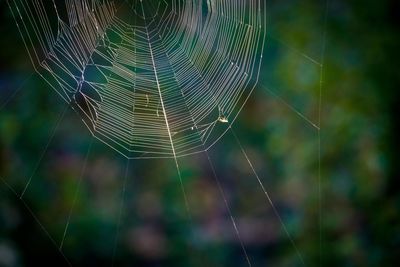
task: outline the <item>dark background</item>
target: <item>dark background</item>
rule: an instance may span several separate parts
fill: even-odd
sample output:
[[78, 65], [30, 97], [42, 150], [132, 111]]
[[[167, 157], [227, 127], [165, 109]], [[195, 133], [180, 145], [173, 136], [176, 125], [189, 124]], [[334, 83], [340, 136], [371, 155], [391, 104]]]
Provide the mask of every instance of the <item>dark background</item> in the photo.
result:
[[[396, 266], [400, 243], [398, 179], [398, 147], [399, 82], [397, 53], [399, 34], [399, 1], [330, 1], [327, 10], [325, 1], [268, 1], [268, 31], [261, 80], [233, 127], [277, 209], [306, 266]], [[183, 181], [189, 196], [191, 221], [187, 216], [174, 161], [170, 159], [128, 160], [91, 137], [74, 111], [68, 109], [57, 124], [66, 105], [46, 83], [35, 74], [5, 0], [0, 2], [0, 179], [0, 266], [68, 266], [68, 262], [74, 266], [121, 266], [247, 266], [246, 260], [205, 154], [179, 159]], [[229, 131], [209, 152], [220, 183], [230, 207], [252, 266], [304, 266], [266, 197], [233, 136]], [[18, 198], [31, 176], [31, 182], [23, 198]], [[61, 250], [59, 248], [67, 221], [69, 226]], [[319, 130], [301, 116], [320, 126]], [[322, 94], [321, 110], [319, 106], [320, 87]]]

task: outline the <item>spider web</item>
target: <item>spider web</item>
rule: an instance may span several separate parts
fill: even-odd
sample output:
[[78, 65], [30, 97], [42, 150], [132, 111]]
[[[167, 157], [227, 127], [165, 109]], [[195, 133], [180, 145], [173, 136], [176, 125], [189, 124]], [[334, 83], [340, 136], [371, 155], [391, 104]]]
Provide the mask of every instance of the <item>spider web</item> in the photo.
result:
[[36, 1], [12, 1], [10, 6], [16, 20], [32, 61], [40, 75], [78, 112], [93, 135], [127, 157], [133, 158], [145, 152], [149, 156], [181, 156], [203, 151], [215, 141], [209, 138], [212, 132], [222, 133], [234, 119], [245, 98], [250, 92], [248, 84], [258, 75], [263, 47], [263, 28], [262, 7], [260, 1], [129, 1], [75, 1], [62, 2]]
[[[64, 242], [68, 234], [69, 225], [92, 145], [88, 148], [74, 199], [60, 242], [56, 241], [23, 199], [51, 143], [64, 118], [69, 105], [74, 109], [94, 136], [129, 159], [123, 179], [113, 258], [116, 253], [123, 213], [131, 159], [173, 157], [179, 179], [189, 223], [193, 225], [193, 211], [182, 176], [180, 157], [195, 154], [204, 155], [208, 162], [241, 249], [248, 266], [255, 265], [249, 255], [228, 196], [209, 154], [212, 148], [227, 132], [231, 133], [241, 153], [248, 164], [283, 230], [295, 250], [300, 263], [307, 265], [303, 257], [250, 158], [232, 125], [257, 82], [264, 47], [263, 34], [262, 6], [259, 1], [217, 1], [170, 1], [126, 1], [117, 6], [115, 2], [99, 1], [65, 1], [65, 11], [59, 3], [35, 1], [9, 1], [10, 9], [14, 16], [36, 71], [67, 103], [55, 125], [48, 141], [22, 192], [18, 194], [11, 185], [9, 189], [17, 195], [62, 254]], [[320, 146], [321, 107], [319, 107], [316, 121], [310, 118], [298, 108], [292, 105], [275, 91], [261, 84], [262, 88], [316, 130]], [[269, 33], [268, 38], [273, 38], [283, 46], [320, 68], [320, 97], [322, 92], [323, 48], [320, 61], [297, 50]], [[324, 48], [325, 35], [321, 40]], [[50, 17], [57, 17], [51, 22]]]

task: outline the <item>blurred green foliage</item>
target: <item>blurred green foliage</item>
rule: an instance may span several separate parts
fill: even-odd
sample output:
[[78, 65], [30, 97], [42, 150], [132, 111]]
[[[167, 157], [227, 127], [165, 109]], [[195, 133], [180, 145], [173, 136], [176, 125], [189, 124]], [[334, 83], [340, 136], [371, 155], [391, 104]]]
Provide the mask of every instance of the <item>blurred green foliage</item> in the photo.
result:
[[[274, 1], [267, 2], [268, 24], [264, 61], [259, 83], [233, 128], [265, 186], [307, 266], [396, 266], [400, 245], [397, 144], [398, 126], [395, 122], [398, 114], [398, 70], [396, 57], [399, 35], [398, 2], [393, 0], [375, 1], [330, 1], [326, 13], [326, 1]], [[207, 158], [202, 155], [179, 159], [184, 184], [189, 197], [191, 219], [188, 218], [174, 162], [168, 159], [127, 160], [90, 136], [77, 115], [68, 108], [62, 117], [66, 105], [33, 71], [6, 3], [2, 0], [0, 34], [2, 41], [0, 52], [0, 175], [0, 266], [37, 266], [52, 263], [56, 266], [67, 264], [66, 257], [73, 266], [109, 266], [114, 261], [116, 266], [246, 266], [246, 261]], [[212, 161], [253, 266], [303, 266], [301, 261], [256, 179], [232, 134], [228, 132], [209, 152]], [[22, 201], [18, 197], [31, 177], [31, 182]], [[37, 165], [54, 128], [54, 137]], [[62, 241], [67, 221], [68, 225], [61, 253], [58, 249]], [[319, 107], [320, 87], [322, 92], [321, 115]], [[319, 136], [322, 140], [319, 157]]]

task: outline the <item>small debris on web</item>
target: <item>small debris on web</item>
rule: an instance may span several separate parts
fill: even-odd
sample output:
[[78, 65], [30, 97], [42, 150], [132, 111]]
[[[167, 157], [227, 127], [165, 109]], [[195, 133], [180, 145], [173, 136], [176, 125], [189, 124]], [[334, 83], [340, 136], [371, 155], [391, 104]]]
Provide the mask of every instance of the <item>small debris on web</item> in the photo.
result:
[[229, 122], [227, 118], [224, 116], [220, 116], [218, 119], [218, 121], [224, 123], [228, 123]]

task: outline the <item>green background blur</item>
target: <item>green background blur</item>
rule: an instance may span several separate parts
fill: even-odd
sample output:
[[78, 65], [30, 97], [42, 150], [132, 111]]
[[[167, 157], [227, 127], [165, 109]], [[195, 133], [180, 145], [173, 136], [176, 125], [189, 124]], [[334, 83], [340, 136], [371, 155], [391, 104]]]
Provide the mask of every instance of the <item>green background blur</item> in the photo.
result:
[[[229, 132], [209, 152], [250, 260], [253, 266], [398, 266], [400, 251], [399, 195], [397, 145], [398, 126], [395, 119], [399, 112], [398, 79], [399, 2], [394, 0], [360, 1], [331, 0], [328, 7], [325, 0], [281, 1], [268, 1], [268, 33], [260, 82], [233, 127], [276, 207], [297, 249], [297, 253], [253, 174], [234, 137]], [[0, 229], [0, 266], [68, 266], [67, 260], [74, 266], [126, 266], [248, 266], [205, 154], [179, 159], [184, 184], [187, 191], [192, 219], [188, 221], [174, 161], [169, 159], [127, 160], [92, 137], [72, 110], [68, 109], [58, 124], [66, 105], [47, 84], [34, 73], [21, 39], [4, 0], [0, 4]], [[321, 122], [319, 123], [319, 100], [321, 69], [322, 83]], [[22, 200], [18, 197], [31, 177], [31, 182]], [[61, 252], [59, 248], [67, 222], [68, 226]], [[321, 140], [321, 153], [319, 157], [319, 136]], [[54, 128], [54, 136], [47, 147]], [[320, 126], [320, 132], [312, 123]]]

